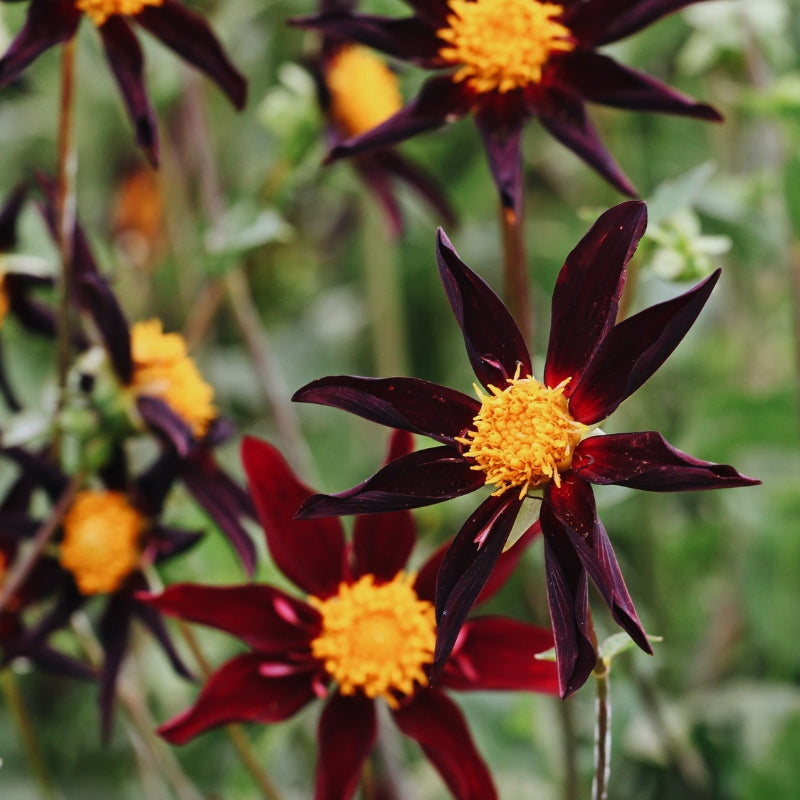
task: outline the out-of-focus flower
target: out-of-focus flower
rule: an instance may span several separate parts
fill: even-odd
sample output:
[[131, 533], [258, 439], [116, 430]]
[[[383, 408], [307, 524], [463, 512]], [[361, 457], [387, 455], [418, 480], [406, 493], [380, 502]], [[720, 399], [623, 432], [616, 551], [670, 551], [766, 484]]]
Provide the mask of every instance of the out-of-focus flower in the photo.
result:
[[336, 146], [329, 158], [353, 155], [391, 145], [472, 112], [485, 144], [490, 166], [504, 206], [518, 211], [521, 187], [520, 137], [527, 118], [538, 117], [545, 128], [622, 192], [635, 195], [634, 188], [606, 150], [585, 112], [586, 101], [621, 108], [679, 114], [706, 120], [720, 120], [719, 114], [708, 105], [697, 103], [647, 75], [631, 70], [596, 50], [636, 32], [665, 15], [698, 0], [654, 0], [644, 3], [633, 0], [565, 0], [560, 4], [535, 0], [408, 0], [415, 14], [402, 20], [335, 10], [294, 21], [297, 25], [318, 30], [332, 39], [356, 41], [429, 70], [446, 71], [427, 80], [415, 99], [383, 123]]
[[[354, 795], [362, 769], [376, 739], [376, 700], [382, 697], [400, 731], [417, 741], [456, 799], [489, 800], [497, 795], [488, 769], [473, 744], [465, 719], [443, 688], [463, 690], [499, 689], [556, 692], [557, 681], [553, 664], [533, 657], [552, 643], [550, 631], [502, 617], [479, 617], [466, 621], [437, 688], [427, 686], [427, 673], [433, 658], [435, 635], [434, 582], [445, 549], [438, 550], [416, 574], [406, 569], [417, 535], [409, 512], [357, 518], [349, 544], [337, 519], [306, 521], [293, 519], [296, 508], [311, 492], [299, 482], [276, 449], [256, 439], [245, 439], [242, 449], [243, 462], [272, 557], [286, 576], [309, 595], [307, 601], [269, 585], [212, 587], [180, 583], [146, 600], [164, 613], [221, 629], [243, 640], [251, 650], [228, 661], [209, 678], [195, 705], [158, 729], [172, 743], [184, 743], [205, 730], [232, 721], [278, 722], [291, 716], [316, 697], [327, 697], [319, 724], [315, 800], [346, 800]], [[498, 589], [513, 567], [522, 547], [515, 547], [503, 555], [496, 579], [484, 588], [482, 600]], [[396, 433], [389, 457], [409, 452], [411, 436]]]
[[548, 590], [562, 696], [581, 687], [597, 661], [588, 620], [587, 574], [592, 579], [616, 620], [646, 652], [650, 644], [631, 601], [605, 529], [597, 516], [591, 484], [615, 484], [653, 491], [682, 491], [752, 485], [759, 482], [727, 466], [698, 460], [673, 448], [656, 431], [602, 435], [597, 426], [656, 371], [690, 329], [719, 277], [719, 270], [688, 292], [615, 324], [627, 264], [646, 225], [645, 204], [631, 201], [605, 212], [567, 258], [554, 289], [548, 351], [542, 381], [534, 378], [530, 356], [521, 333], [506, 308], [486, 283], [460, 260], [443, 231], [438, 233], [437, 256], [442, 282], [462, 333], [473, 370], [481, 383], [477, 400], [454, 390], [412, 378], [374, 379], [350, 376], [324, 377], [298, 390], [293, 399], [338, 407], [379, 423], [432, 438], [440, 445], [398, 458], [355, 488], [335, 495], [316, 495], [303, 502], [300, 518], [369, 513], [424, 506], [492, 485], [493, 491], [464, 524], [442, 564], [436, 591], [438, 630], [434, 678], [441, 669], [465, 617], [503, 549], [523, 502], [540, 502]]
[[46, 50], [73, 37], [84, 14], [95, 24], [100, 35], [108, 62], [124, 100], [135, 131], [137, 141], [154, 164], [158, 162], [158, 142], [156, 121], [144, 84], [144, 59], [142, 50], [129, 22], [134, 21], [189, 63], [209, 76], [229, 98], [236, 108], [241, 109], [246, 102], [246, 82], [230, 61], [216, 37], [203, 18], [176, 0], [30, 0], [25, 23], [0, 61], [0, 87], [5, 86], [19, 76], [27, 66]]

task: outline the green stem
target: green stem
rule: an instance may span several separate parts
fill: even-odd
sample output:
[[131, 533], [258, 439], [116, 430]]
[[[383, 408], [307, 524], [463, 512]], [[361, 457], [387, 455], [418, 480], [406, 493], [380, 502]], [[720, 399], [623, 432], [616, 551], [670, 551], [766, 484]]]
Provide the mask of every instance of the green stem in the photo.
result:
[[607, 800], [610, 771], [611, 733], [611, 709], [609, 693], [609, 671], [610, 663], [602, 658], [598, 658], [594, 671], [596, 682], [596, 709], [594, 751], [594, 774], [592, 792], [592, 800]]
[[533, 319], [530, 298], [530, 289], [525, 252], [523, 222], [522, 218], [511, 209], [501, 205], [500, 210], [500, 222], [503, 242], [504, 262], [504, 291], [507, 304], [526, 340], [530, 353], [534, 350], [533, 333]]

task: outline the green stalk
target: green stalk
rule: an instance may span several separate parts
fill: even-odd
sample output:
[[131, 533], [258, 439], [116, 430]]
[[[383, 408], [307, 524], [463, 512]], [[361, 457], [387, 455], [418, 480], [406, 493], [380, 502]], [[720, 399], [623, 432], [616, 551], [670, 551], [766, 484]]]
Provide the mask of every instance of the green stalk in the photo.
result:
[[525, 253], [523, 219], [511, 209], [501, 205], [500, 210], [500, 220], [504, 257], [504, 288], [505, 300], [527, 343], [530, 353], [534, 350], [533, 333], [533, 319], [530, 296], [530, 286]]

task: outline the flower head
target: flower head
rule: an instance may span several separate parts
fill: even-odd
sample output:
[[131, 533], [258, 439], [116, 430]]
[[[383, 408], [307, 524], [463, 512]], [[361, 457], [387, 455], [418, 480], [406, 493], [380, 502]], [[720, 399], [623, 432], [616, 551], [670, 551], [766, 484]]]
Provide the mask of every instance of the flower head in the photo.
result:
[[[406, 570], [416, 536], [411, 515], [405, 512], [356, 519], [350, 544], [336, 519], [294, 520], [295, 508], [310, 494], [274, 448], [253, 438], [243, 440], [242, 459], [275, 565], [308, 596], [305, 600], [268, 585], [208, 587], [187, 584], [170, 586], [163, 594], [144, 598], [162, 612], [221, 629], [241, 638], [251, 650], [228, 661], [209, 678], [194, 706], [160, 727], [160, 733], [172, 743], [182, 743], [212, 727], [232, 721], [276, 722], [288, 718], [317, 696], [326, 698], [319, 725], [319, 745], [315, 797], [319, 800], [347, 800], [354, 795], [362, 768], [376, 736], [376, 701], [383, 700], [400, 730], [418, 743], [458, 800], [489, 800], [497, 795], [486, 765], [475, 748], [463, 716], [443, 689], [508, 689], [555, 692], [557, 683], [553, 664], [532, 657], [553, 642], [549, 631], [502, 617], [480, 617], [468, 620], [441, 677], [441, 688], [427, 686], [435, 645], [434, 582], [445, 549], [440, 549], [415, 573]], [[497, 589], [512, 568], [522, 548], [516, 546], [503, 555], [496, 578], [484, 587], [484, 599]], [[411, 437], [401, 433], [394, 436], [391, 457], [407, 454]]]
[[617, 622], [649, 653], [651, 648], [627, 590], [605, 530], [597, 516], [591, 484], [615, 484], [653, 491], [684, 491], [758, 484], [729, 466], [700, 461], [671, 447], [656, 431], [601, 435], [596, 427], [655, 372], [690, 329], [719, 277], [719, 270], [688, 292], [616, 323], [619, 299], [624, 285], [626, 266], [645, 228], [645, 204], [629, 201], [605, 212], [567, 258], [555, 285], [547, 359], [541, 379], [534, 378], [531, 358], [518, 327], [498, 297], [458, 256], [442, 230], [436, 246], [440, 275], [463, 336], [473, 370], [482, 385], [477, 400], [452, 389], [412, 378], [373, 379], [349, 376], [324, 377], [300, 389], [293, 399], [338, 407], [387, 426], [433, 438], [439, 446], [401, 456], [355, 488], [333, 495], [316, 495], [305, 501], [298, 515], [303, 519], [342, 514], [360, 514], [421, 507], [490, 486], [493, 490], [461, 528], [443, 562], [436, 590], [438, 630], [433, 677], [440, 672], [464, 619], [502, 551], [523, 502], [541, 502], [540, 524], [544, 535], [548, 593], [555, 638], [561, 693], [567, 695], [581, 686], [595, 665], [596, 655], [588, 628], [587, 575], [592, 579]]
[[333, 148], [329, 158], [355, 155], [394, 144], [472, 112], [485, 144], [491, 170], [504, 206], [518, 211], [521, 179], [520, 133], [527, 118], [537, 117], [545, 128], [622, 192], [635, 195], [634, 188], [606, 150], [586, 114], [585, 102], [637, 110], [673, 113], [708, 120], [720, 120], [718, 113], [708, 105], [697, 103], [648, 76], [625, 67], [596, 49], [635, 33], [666, 14], [699, 0], [658, 0], [644, 4], [631, 0], [610, 4], [604, 0], [566, 0], [556, 3], [533, 0], [431, 0], [425, 3], [409, 1], [415, 13], [410, 18], [398, 19], [362, 15], [346, 10], [328, 10], [318, 16], [299, 19], [294, 24], [318, 30], [332, 39], [359, 42], [438, 73], [426, 82], [415, 99], [372, 130], [354, 135]]

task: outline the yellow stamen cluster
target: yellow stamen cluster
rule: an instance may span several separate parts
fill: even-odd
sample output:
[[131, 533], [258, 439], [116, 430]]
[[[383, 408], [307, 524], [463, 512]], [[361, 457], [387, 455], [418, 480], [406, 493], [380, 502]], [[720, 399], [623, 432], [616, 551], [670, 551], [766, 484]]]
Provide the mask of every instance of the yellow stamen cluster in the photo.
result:
[[419, 599], [412, 586], [414, 575], [400, 572], [388, 583], [376, 584], [374, 575], [366, 575], [353, 584], [341, 584], [337, 595], [325, 600], [312, 597], [308, 601], [322, 614], [322, 632], [311, 644], [313, 655], [323, 661], [326, 671], [338, 683], [341, 694], [352, 695], [361, 690], [369, 698], [383, 697], [392, 709], [398, 706], [398, 695], [405, 696], [413, 694], [416, 684], [426, 685], [427, 679], [423, 667], [433, 661], [435, 638], [435, 615], [432, 603]]
[[85, 595], [114, 592], [138, 565], [141, 551], [140, 541], [145, 522], [139, 511], [132, 507], [123, 493], [114, 491], [100, 491], [88, 490], [79, 493], [63, 520], [64, 536], [60, 551], [60, 564], [72, 573], [80, 591]]
[[346, 46], [339, 50], [332, 59], [326, 71], [325, 78], [331, 101], [330, 114], [345, 136], [352, 137], [370, 130], [383, 122], [398, 111], [403, 104], [397, 78], [387, 65], [366, 48], [361, 46]]
[[134, 369], [132, 386], [138, 393], [158, 397], [190, 425], [195, 436], [200, 437], [204, 435], [211, 421], [217, 417], [217, 411], [213, 404], [214, 390], [201, 376], [194, 362], [188, 354], [185, 340], [177, 333], [164, 334], [160, 319], [152, 319], [137, 323], [131, 328], [131, 346]]
[[504, 390], [489, 385], [492, 394], [487, 396], [475, 387], [482, 407], [473, 421], [474, 427], [457, 440], [467, 446], [463, 456], [476, 462], [471, 469], [485, 471], [487, 484], [493, 484], [497, 487], [493, 494], [500, 495], [510, 488], [519, 487], [519, 498], [523, 498], [528, 491], [552, 482], [560, 487], [560, 473], [570, 468], [574, 449], [590, 429], [571, 417], [563, 390], [568, 380], [553, 388], [547, 387], [530, 377], [520, 378], [516, 375]]
[[467, 81], [470, 87], [480, 93], [495, 91], [503, 93], [541, 82], [542, 70], [552, 53], [570, 51], [575, 48], [570, 30], [555, 19], [563, 13], [563, 8], [558, 4], [533, 0], [449, 0], [449, 6], [452, 12], [447, 18], [448, 27], [437, 31], [437, 36], [449, 44], [440, 49], [439, 54], [446, 62], [462, 66], [452, 78], [456, 81]]
[[103, 25], [110, 16], [117, 15], [134, 16], [142, 11], [145, 6], [161, 6], [164, 0], [75, 0], [75, 5], [79, 10], [88, 15], [94, 24], [98, 26]]

